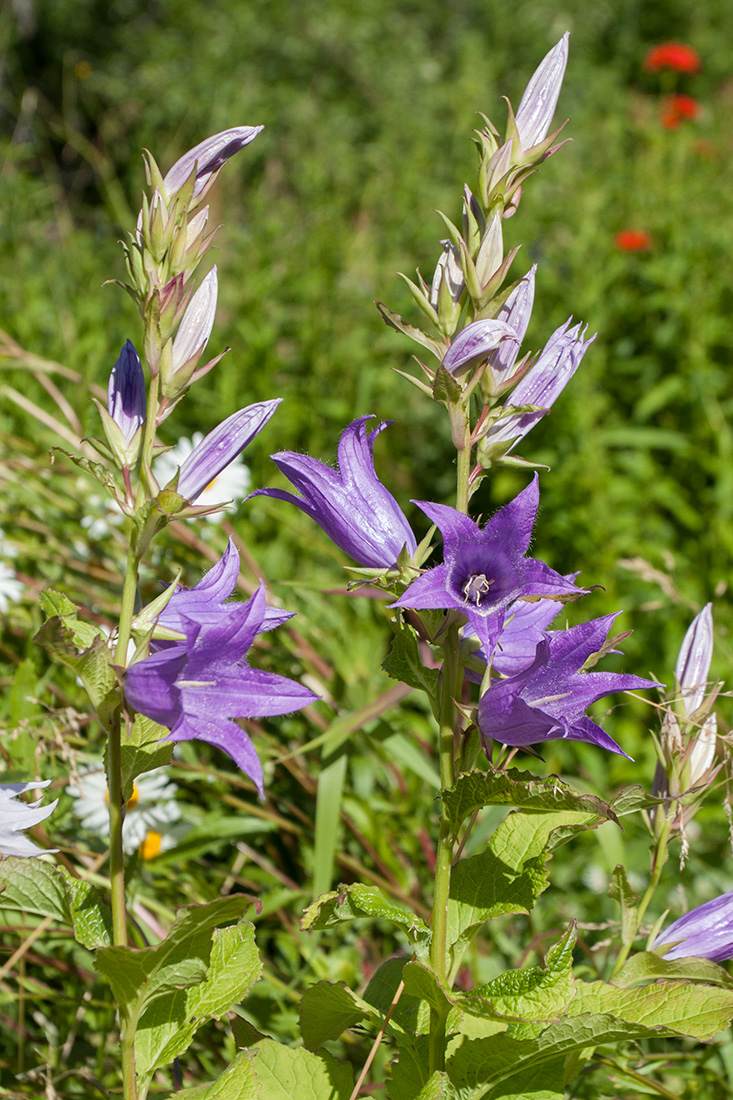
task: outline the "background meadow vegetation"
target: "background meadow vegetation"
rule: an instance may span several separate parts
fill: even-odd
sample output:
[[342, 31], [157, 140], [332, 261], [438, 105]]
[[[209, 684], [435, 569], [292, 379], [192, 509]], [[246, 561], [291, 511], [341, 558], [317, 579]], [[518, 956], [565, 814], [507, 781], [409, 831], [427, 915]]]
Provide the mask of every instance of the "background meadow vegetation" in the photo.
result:
[[[452, 449], [443, 414], [393, 371], [410, 367], [410, 343], [383, 325], [372, 303], [378, 298], [414, 321], [414, 307], [396, 271], [432, 273], [443, 229], [436, 208], [458, 219], [462, 185], [476, 176], [471, 134], [479, 109], [504, 126], [503, 94], [517, 104], [527, 78], [564, 30], [571, 30], [570, 60], [556, 118], [570, 116], [569, 143], [528, 184], [517, 216], [504, 225], [509, 245], [523, 243], [513, 276], [538, 263], [535, 309], [525, 346], [538, 349], [570, 313], [600, 334], [570, 386], [520, 451], [547, 466], [533, 552], [563, 573], [581, 569], [583, 583], [601, 586], [578, 611], [582, 618], [625, 609], [618, 627], [635, 631], [607, 667], [671, 681], [677, 650], [691, 617], [711, 599], [717, 632], [713, 674], [731, 686], [733, 518], [733, 291], [733, 12], [725, 0], [513, 2], [420, 0], [222, 0], [193, 4], [179, 0], [15, 0], [0, 9], [0, 550], [26, 587], [3, 616], [0, 753], [8, 780], [48, 775], [61, 802], [46, 828], [68, 865], [88, 868], [105, 850], [104, 838], [81, 829], [65, 790], [69, 775], [102, 745], [77, 683], [28, 640], [40, 623], [38, 592], [53, 583], [110, 625], [118, 597], [116, 528], [91, 537], [90, 520], [105, 515], [98, 487], [50, 449], [99, 430], [88, 387], [104, 387], [121, 345], [141, 332], [132, 302], [108, 280], [125, 277], [118, 239], [131, 229], [143, 182], [142, 147], [164, 167], [208, 134], [238, 124], [265, 123], [265, 132], [222, 175], [214, 195], [220, 294], [212, 345], [233, 349], [165, 424], [163, 439], [207, 429], [242, 405], [276, 396], [285, 398], [274, 420], [246, 453], [254, 487], [280, 483], [269, 452], [301, 449], [330, 461], [343, 426], [366, 412], [397, 423], [377, 442], [377, 470], [399, 499], [449, 499]], [[396, 710], [395, 684], [379, 669], [390, 636], [381, 604], [347, 594], [342, 556], [299, 511], [260, 497], [240, 507], [230, 524], [247, 551], [246, 585], [263, 572], [277, 598], [299, 614], [289, 635], [261, 650], [263, 666], [304, 678], [325, 700], [307, 713], [257, 726], [257, 744], [269, 766], [264, 804], [224, 757], [184, 744], [171, 771], [185, 829], [177, 845], [129, 873], [143, 930], [168, 923], [177, 905], [241, 888], [261, 898], [257, 940], [267, 961], [264, 981], [243, 1011], [257, 1026], [284, 1039], [293, 1033], [300, 990], [315, 978], [344, 979], [358, 988], [394, 945], [382, 930], [357, 926], [337, 949], [299, 931], [297, 920], [314, 893], [359, 875], [401, 897], [430, 899], [435, 751], [425, 707], [411, 696]], [[8, 977], [2, 965], [32, 931], [5, 914], [0, 965], [0, 1095], [35, 1096], [48, 1074], [59, 1097], [90, 1096], [114, 1075], [104, 1038], [113, 1021], [101, 984], [79, 1009], [80, 991], [90, 980], [90, 958], [61, 931], [27, 948]], [[494, 922], [494, 942], [478, 945], [466, 981], [484, 981], [508, 965], [533, 959], [572, 916], [595, 944], [616, 912], [606, 893], [609, 873], [620, 859], [647, 872], [647, 837], [638, 821], [621, 832], [608, 825], [564, 848], [536, 917]], [[603, 796], [629, 783], [652, 784], [654, 707], [621, 697], [605, 722], [635, 762], [557, 741], [547, 746], [544, 766]], [[665, 872], [668, 904], [677, 912], [733, 887], [733, 866], [721, 785], [690, 828], [690, 854], [683, 874], [674, 859]], [[149, 593], [181, 563], [191, 584], [200, 576], [201, 552], [214, 561], [226, 545], [227, 524], [178, 525], [165, 534]], [[237, 1030], [213, 1023], [180, 1071], [189, 1084], [215, 1075], [234, 1049]], [[679, 77], [643, 71], [648, 47], [670, 39], [690, 43], [703, 59], [700, 73]], [[700, 1052], [710, 1096], [728, 1096], [733, 1047], [722, 1044]], [[488, 514], [525, 485], [526, 473], [501, 469], [480, 501]], [[694, 95], [700, 116], [671, 130], [661, 124], [664, 94]], [[648, 248], [626, 252], [615, 237], [629, 227], [649, 234]], [[589, 971], [603, 964], [603, 948], [586, 955]], [[727, 734], [730, 708], [722, 698], [720, 727]], [[363, 1057], [356, 1039], [340, 1056]], [[679, 1075], [679, 1096], [697, 1087]], [[599, 1095], [591, 1080], [576, 1095]], [[408, 512], [420, 534], [424, 516]]]

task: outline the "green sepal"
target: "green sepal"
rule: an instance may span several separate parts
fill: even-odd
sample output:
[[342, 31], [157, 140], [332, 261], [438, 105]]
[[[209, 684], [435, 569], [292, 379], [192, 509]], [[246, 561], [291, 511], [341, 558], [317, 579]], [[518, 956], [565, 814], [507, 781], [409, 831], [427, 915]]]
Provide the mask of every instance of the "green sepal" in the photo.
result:
[[422, 311], [437, 328], [439, 321], [438, 313], [431, 304], [429, 299], [425, 293], [414, 282], [401, 272], [396, 273], [404, 280], [415, 302]]
[[414, 340], [430, 351], [441, 362], [446, 350], [446, 345], [442, 345], [436, 340], [430, 337], [419, 329], [409, 324], [398, 314], [388, 309], [383, 302], [375, 302], [376, 307], [386, 324], [390, 327]]

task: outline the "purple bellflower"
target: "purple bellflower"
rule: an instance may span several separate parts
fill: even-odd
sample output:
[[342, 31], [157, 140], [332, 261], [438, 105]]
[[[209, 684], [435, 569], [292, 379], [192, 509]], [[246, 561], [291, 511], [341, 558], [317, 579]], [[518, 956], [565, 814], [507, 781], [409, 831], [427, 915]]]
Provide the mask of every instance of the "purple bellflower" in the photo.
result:
[[522, 152], [526, 152], [542, 142], [548, 133], [555, 111], [567, 63], [569, 35], [567, 31], [559, 41], [546, 55], [532, 76], [524, 92], [515, 116], [516, 125]]
[[[249, 616], [248, 604], [225, 601], [234, 593], [238, 579], [240, 561], [238, 551], [231, 536], [228, 545], [220, 560], [207, 571], [197, 585], [189, 589], [179, 585], [159, 613], [154, 603], [136, 618], [135, 629], [140, 630], [155, 622], [158, 626], [186, 635], [193, 624], [204, 627], [216, 625], [222, 618], [238, 610], [243, 617]], [[266, 606], [261, 627], [262, 632], [271, 630], [291, 619], [294, 613], [281, 609]], [[158, 641], [154, 639], [151, 643], [152, 652], [178, 643], [168, 641]]]
[[[492, 657], [492, 670], [504, 676], [512, 676], [522, 672], [531, 665], [535, 658], [537, 647], [546, 635], [547, 628], [560, 612], [561, 606], [558, 602], [548, 599], [541, 599], [535, 602], [518, 600], [508, 607], [504, 624], [499, 635]], [[466, 677], [473, 682], [481, 683], [482, 677], [481, 673], [466, 669]], [[462, 630], [463, 637], [468, 639], [475, 635], [475, 631], [469, 623]], [[486, 651], [481, 647], [473, 652], [473, 656], [486, 663]], [[565, 575], [565, 581], [573, 582], [578, 574]]]
[[272, 416], [282, 399], [278, 398], [254, 404], [238, 411], [221, 423], [204, 438], [185, 460], [181, 466], [176, 491], [188, 501], [193, 501], [241, 452], [262, 429]]
[[175, 194], [184, 184], [196, 165], [196, 178], [194, 188], [194, 198], [201, 194], [211, 179], [228, 160], [253, 140], [263, 129], [262, 125], [236, 127], [210, 136], [187, 152], [173, 165], [164, 178], [164, 185], [169, 195]]
[[464, 613], [487, 652], [492, 651], [502, 628], [508, 605], [522, 596], [564, 597], [581, 595], [582, 590], [540, 561], [526, 557], [539, 502], [538, 478], [536, 474], [530, 485], [491, 518], [482, 529], [466, 515], [448, 506], [423, 502], [416, 502], [443, 534], [444, 562], [426, 572], [410, 585], [393, 606], [417, 609], [454, 609]]
[[536, 362], [512, 392], [510, 402], [511, 406], [533, 405], [539, 407], [533, 412], [510, 414], [492, 425], [481, 441], [482, 448], [489, 449], [492, 445], [511, 443], [510, 450], [531, 431], [536, 424], [550, 409], [576, 371], [587, 349], [595, 339], [595, 335], [588, 339], [584, 339], [586, 328], [581, 333], [581, 325], [577, 324], [569, 329], [569, 321], [554, 332]]
[[507, 679], [494, 682], [478, 702], [478, 727], [484, 738], [519, 747], [538, 744], [549, 740], [564, 739], [591, 743], [615, 753], [627, 755], [610, 736], [584, 713], [592, 703], [613, 692], [661, 686], [654, 682], [632, 675], [603, 672], [581, 672], [582, 668], [591, 655], [601, 650], [616, 613], [546, 636], [538, 645], [534, 661], [523, 671]]
[[352, 422], [342, 433], [338, 447], [338, 471], [311, 457], [291, 452], [279, 452], [270, 457], [303, 496], [276, 489], [258, 490], [250, 496], [264, 495], [290, 502], [315, 520], [332, 541], [362, 566], [378, 569], [394, 567], [404, 546], [411, 555], [417, 550], [415, 536], [395, 499], [376, 476], [373, 457], [374, 440], [387, 425], [385, 421], [367, 434], [366, 423], [371, 417], [367, 416]]
[[717, 963], [733, 958], [733, 890], [695, 908], [675, 921], [660, 933], [653, 945], [655, 951], [666, 944], [673, 944], [662, 956], [670, 960], [692, 956], [708, 959]]
[[169, 728], [166, 740], [179, 741], [198, 739], [223, 749], [253, 781], [261, 796], [263, 792], [262, 767], [247, 732], [230, 719], [283, 715], [306, 706], [317, 698], [309, 689], [285, 677], [251, 668], [243, 656], [263, 628], [266, 613], [265, 588], [261, 586], [246, 604], [234, 605], [230, 613], [220, 613], [212, 626], [190, 620], [185, 625], [185, 641], [162, 649], [129, 667], [124, 675], [123, 689], [128, 702], [136, 711]]

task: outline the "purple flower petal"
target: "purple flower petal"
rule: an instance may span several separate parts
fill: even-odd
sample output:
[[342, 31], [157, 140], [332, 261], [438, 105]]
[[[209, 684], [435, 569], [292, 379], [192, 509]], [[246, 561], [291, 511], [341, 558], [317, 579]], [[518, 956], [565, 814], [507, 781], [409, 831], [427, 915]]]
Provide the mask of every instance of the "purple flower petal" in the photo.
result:
[[455, 336], [441, 363], [447, 370], [456, 375], [489, 357], [492, 352], [497, 352], [505, 345], [513, 345], [515, 359], [520, 341], [517, 335], [510, 325], [499, 319], [486, 319], [470, 323]]
[[127, 445], [129, 445], [135, 433], [145, 420], [146, 406], [146, 390], [144, 373], [136, 349], [128, 338], [110, 374], [108, 385], [107, 408], [109, 414], [120, 429]]
[[721, 962], [733, 957], [733, 890], [697, 907], [675, 921], [660, 933], [654, 944], [655, 949], [666, 944], [676, 944], [664, 953], [663, 957], [670, 960], [692, 956], [710, 959], [715, 962]]
[[215, 319], [218, 291], [217, 268], [214, 266], [191, 299], [185, 311], [172, 345], [171, 373], [174, 374], [191, 360], [202, 354], [209, 340]]
[[516, 112], [515, 119], [522, 152], [526, 151], [543, 141], [549, 131], [555, 111], [567, 62], [569, 34], [566, 32], [559, 41], [546, 55], [529, 81]]
[[289, 501], [316, 521], [335, 544], [361, 565], [374, 568], [392, 568], [404, 546], [414, 554], [416, 541], [408, 522], [393, 496], [378, 479], [374, 470], [373, 445], [377, 436], [388, 424], [382, 423], [367, 436], [366, 423], [371, 417], [362, 417], [348, 426], [342, 434], [338, 449], [338, 471], [311, 457], [291, 452], [280, 452], [272, 456], [274, 462], [302, 495], [298, 496], [278, 489], [258, 490], [250, 496], [263, 495]]
[[194, 197], [198, 196], [204, 189], [213, 174], [219, 170], [228, 160], [253, 140], [262, 130], [264, 126], [242, 126], [223, 131], [207, 138], [184, 154], [171, 168], [164, 178], [164, 184], [168, 194], [172, 195], [180, 189], [188, 178], [196, 164], [196, 179], [194, 187]]
[[516, 361], [521, 343], [527, 331], [533, 307], [535, 287], [535, 276], [537, 265], [533, 266], [511, 293], [498, 313], [497, 320], [506, 323], [516, 334], [517, 341], [503, 340], [490, 358], [490, 368], [496, 383], [500, 385], [510, 377]]
[[177, 492], [187, 500], [193, 501], [252, 440], [262, 429], [272, 416], [282, 399], [275, 399], [248, 406], [229, 417], [210, 432], [185, 460], [180, 468]]
[[708, 603], [695, 618], [687, 631], [678, 655], [675, 671], [675, 676], [681, 690], [686, 714], [690, 715], [701, 705], [705, 696], [713, 649], [713, 635], [712, 604]]

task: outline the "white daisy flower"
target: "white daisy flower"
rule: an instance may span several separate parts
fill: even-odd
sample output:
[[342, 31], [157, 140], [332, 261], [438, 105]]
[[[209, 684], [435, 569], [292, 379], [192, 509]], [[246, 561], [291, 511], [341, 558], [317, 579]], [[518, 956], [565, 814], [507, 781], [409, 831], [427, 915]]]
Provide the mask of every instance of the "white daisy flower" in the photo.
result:
[[[168, 781], [164, 768], [139, 776], [133, 787], [133, 794], [127, 804], [123, 830], [123, 849], [128, 855], [138, 849], [142, 859], [151, 859], [160, 852], [176, 845], [178, 829], [174, 828], [180, 817], [180, 809], [176, 800], [177, 786]], [[72, 809], [86, 829], [106, 839], [109, 835], [109, 819], [107, 781], [102, 764], [80, 771], [77, 780], [71, 782], [65, 791], [75, 799]]]
[[[90, 538], [96, 541], [101, 540], [109, 535], [114, 527], [119, 527], [123, 522], [125, 517], [114, 498], [93, 493], [86, 495], [86, 502], [89, 512], [80, 521], [82, 527], [87, 530]], [[79, 486], [87, 487], [86, 482], [81, 481]]]
[[[239, 501], [250, 492], [251, 484], [251, 475], [241, 453], [198, 495], [195, 502], [197, 506], [209, 506], [229, 501], [234, 502], [218, 513], [209, 514], [205, 518], [210, 522], [219, 522], [223, 511], [234, 512]], [[164, 486], [172, 479], [178, 469], [189, 455], [204, 439], [203, 433], [196, 432], [191, 439], [182, 436], [172, 449], [159, 456], [153, 464], [153, 473], [159, 485]]]
[[47, 806], [40, 808], [40, 800], [30, 803], [16, 801], [17, 796], [28, 791], [46, 787], [50, 781], [23, 783], [0, 784], [0, 857], [10, 856], [19, 857], [32, 857], [44, 854], [42, 849], [22, 835], [23, 830], [32, 827], [49, 816], [57, 804], [57, 800]]

